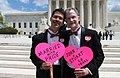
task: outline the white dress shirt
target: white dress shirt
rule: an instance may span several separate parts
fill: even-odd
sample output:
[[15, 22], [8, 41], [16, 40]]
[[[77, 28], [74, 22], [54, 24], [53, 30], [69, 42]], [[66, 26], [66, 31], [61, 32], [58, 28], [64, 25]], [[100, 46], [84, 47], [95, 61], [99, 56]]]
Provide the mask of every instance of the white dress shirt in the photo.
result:
[[[54, 43], [54, 42], [59, 42], [59, 36], [55, 36], [53, 37], [52, 38], [50, 37], [51, 36], [51, 34], [57, 34], [58, 32], [55, 33], [48, 29], [48, 31], [50, 31], [47, 33], [48, 44], [51, 45], [52, 43]], [[58, 59], [56, 62], [54, 62], [54, 65], [60, 65], [60, 63]], [[49, 32], [51, 32], [49, 33]], [[50, 33], [52, 33], [50, 34]]]
[[[80, 28], [77, 33], [77, 35], [74, 34], [70, 36], [69, 45], [69, 46], [73, 46], [78, 49], [79, 47], [80, 49], [80, 44], [81, 32], [81, 28]], [[67, 64], [70, 68], [74, 68], [74, 67], [67, 63]]]
[[[80, 45], [81, 35], [81, 27], [78, 31], [77, 35], [74, 34], [70, 36], [69, 45], [69, 46], [73, 46], [78, 49], [79, 47], [80, 49]], [[84, 68], [89, 72], [92, 76], [92, 72], [88, 69], [90, 68]], [[67, 63], [67, 64], [70, 68], [74, 68], [74, 67]]]

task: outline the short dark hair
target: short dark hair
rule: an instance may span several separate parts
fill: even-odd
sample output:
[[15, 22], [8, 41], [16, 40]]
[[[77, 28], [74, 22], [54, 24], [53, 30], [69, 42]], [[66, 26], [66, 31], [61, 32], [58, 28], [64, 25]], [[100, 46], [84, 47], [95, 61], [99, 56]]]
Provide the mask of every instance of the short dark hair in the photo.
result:
[[66, 16], [64, 9], [62, 8], [59, 8], [55, 9], [52, 13], [51, 17], [56, 13], [54, 12], [58, 12], [57, 11], [63, 14], [64, 16], [64, 20], [65, 18], [65, 14]]

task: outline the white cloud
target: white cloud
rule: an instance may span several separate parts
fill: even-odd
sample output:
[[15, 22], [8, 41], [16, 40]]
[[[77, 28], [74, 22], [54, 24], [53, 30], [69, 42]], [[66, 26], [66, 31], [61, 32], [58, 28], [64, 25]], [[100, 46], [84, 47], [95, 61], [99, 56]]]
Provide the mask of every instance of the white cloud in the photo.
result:
[[113, 6], [113, 4], [111, 0], [108, 0], [108, 5], [107, 3], [108, 9], [108, 11], [109, 9], [110, 11]]
[[120, 10], [120, 7], [119, 9], [120, 5], [120, 0], [113, 0], [115, 1], [111, 0], [108, 0], [108, 11], [111, 11], [115, 9], [118, 10], [116, 9]]
[[48, 4], [48, 0], [34, 0], [33, 3], [34, 4], [36, 5], [34, 6], [44, 6], [42, 5]]
[[5, 14], [6, 13], [14, 12], [18, 12], [18, 10], [16, 10], [10, 7], [10, 6], [7, 0], [0, 0], [0, 11]]
[[[0, 11], [3, 13], [18, 12], [21, 12], [19, 10], [11, 8], [11, 7], [7, 0], [0, 0]], [[19, 1], [23, 3], [29, 3], [29, 1], [32, 1], [34, 5], [40, 7], [44, 8], [48, 7], [44, 4], [48, 4], [48, 0], [16, 0]], [[108, 0], [108, 9], [109, 11], [113, 10], [111, 11], [116, 10], [120, 11], [120, 7], [119, 9], [120, 5], [120, 0]], [[25, 9], [22, 5], [22, 10], [23, 12], [26, 8]], [[34, 12], [36, 10], [37, 12], [37, 9], [34, 9]], [[19, 5], [19, 7], [20, 7], [20, 6]]]
[[20, 2], [25, 3], [29, 3], [29, 0], [19, 0]]

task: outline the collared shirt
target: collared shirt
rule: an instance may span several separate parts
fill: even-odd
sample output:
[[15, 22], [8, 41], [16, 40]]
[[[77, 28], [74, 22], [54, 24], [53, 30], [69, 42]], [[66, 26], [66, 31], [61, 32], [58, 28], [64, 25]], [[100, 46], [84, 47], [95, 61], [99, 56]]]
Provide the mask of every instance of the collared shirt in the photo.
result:
[[[81, 34], [81, 28], [80, 28], [77, 33], [77, 35], [73, 34], [70, 36], [69, 45], [69, 46], [73, 46], [77, 48], [77, 49], [80, 48], [80, 44]], [[74, 68], [74, 67], [67, 63], [67, 64], [70, 68]]]
[[[77, 49], [80, 48], [80, 44], [81, 36], [81, 27], [78, 31], [77, 35], [73, 34], [70, 36], [69, 45], [69, 46], [73, 46], [77, 48]], [[90, 68], [84, 68], [89, 72], [92, 76], [92, 72], [88, 69]], [[67, 63], [67, 64], [70, 68], [74, 68], [74, 67]]]
[[[51, 38], [50, 36], [51, 36], [51, 34], [55, 34], [58, 33], [58, 32], [55, 33], [48, 29], [48, 30], [50, 33], [47, 33], [48, 44], [51, 45], [52, 43], [57, 42], [59, 41], [59, 36], [55, 36]], [[60, 65], [60, 63], [58, 59], [56, 62], [54, 62], [54, 65]], [[52, 33], [50, 34], [50, 33]]]

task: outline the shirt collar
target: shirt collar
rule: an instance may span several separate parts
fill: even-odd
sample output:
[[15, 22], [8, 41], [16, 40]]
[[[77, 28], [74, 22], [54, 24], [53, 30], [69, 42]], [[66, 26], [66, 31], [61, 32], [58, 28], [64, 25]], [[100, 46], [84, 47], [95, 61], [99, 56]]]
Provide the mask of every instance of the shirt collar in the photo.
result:
[[52, 34], [57, 34], [58, 32], [58, 31], [55, 33], [49, 29], [48, 28], [48, 32], [50, 32]]

